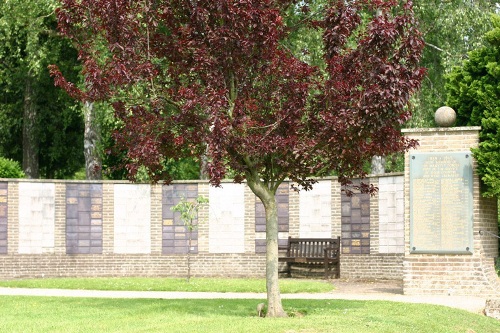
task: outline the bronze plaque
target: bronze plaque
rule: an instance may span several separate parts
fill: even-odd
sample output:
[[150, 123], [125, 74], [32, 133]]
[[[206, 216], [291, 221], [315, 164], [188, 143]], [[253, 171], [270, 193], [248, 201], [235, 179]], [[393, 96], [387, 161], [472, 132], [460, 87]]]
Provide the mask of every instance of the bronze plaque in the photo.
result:
[[79, 191], [78, 196], [81, 197], [90, 197], [90, 191]]
[[454, 153], [410, 153], [410, 253], [429, 253], [472, 254], [473, 250], [473, 189], [472, 156], [471, 152], [458, 152]]
[[67, 199], [67, 204], [78, 204], [78, 198], [72, 197], [68, 198]]
[[103, 201], [102, 198], [98, 197], [92, 197], [91, 200], [91, 204], [94, 205], [102, 205]]
[[91, 214], [91, 218], [94, 219], [101, 219], [102, 217], [102, 213], [100, 212], [92, 212]]

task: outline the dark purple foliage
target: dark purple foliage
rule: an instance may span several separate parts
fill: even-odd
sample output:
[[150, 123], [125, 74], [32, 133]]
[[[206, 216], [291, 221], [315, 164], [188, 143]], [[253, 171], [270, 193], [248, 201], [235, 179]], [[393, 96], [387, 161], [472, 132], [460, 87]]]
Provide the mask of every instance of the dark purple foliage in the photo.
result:
[[[322, 21], [304, 22], [324, 31], [326, 73], [301, 61], [282, 45], [289, 33], [282, 15], [297, 1], [245, 0], [196, 1], [182, 0], [167, 1], [93, 0], [63, 0], [58, 13], [60, 31], [74, 42], [80, 52], [86, 89], [81, 90], [66, 81], [55, 65], [51, 69], [56, 83], [81, 100], [112, 100], [118, 118], [124, 126], [115, 134], [116, 141], [127, 153], [127, 165], [132, 177], [140, 164], [147, 166], [154, 180], [169, 179], [162, 171], [162, 162], [165, 158], [206, 155], [208, 161], [206, 168], [211, 184], [218, 185], [230, 167], [237, 182], [256, 174], [272, 189], [287, 177], [307, 189], [313, 184], [309, 177], [337, 172], [345, 184], [350, 176], [363, 175], [362, 164], [374, 155], [385, 155], [405, 150], [416, 144], [401, 137], [399, 128], [410, 116], [407, 106], [410, 96], [420, 85], [424, 72], [418, 65], [423, 45], [412, 10], [411, 2], [363, 0], [357, 1], [330, 0]], [[369, 22], [363, 22], [360, 13], [373, 13]], [[368, 186], [365, 191], [375, 190]]]

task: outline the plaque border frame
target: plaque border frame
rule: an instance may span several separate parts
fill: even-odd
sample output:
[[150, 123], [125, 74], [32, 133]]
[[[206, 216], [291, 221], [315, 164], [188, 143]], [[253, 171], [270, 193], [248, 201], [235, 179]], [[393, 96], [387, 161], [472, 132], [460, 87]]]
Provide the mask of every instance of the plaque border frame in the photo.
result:
[[[455, 152], [413, 152], [409, 154], [409, 202], [410, 224], [410, 231], [409, 229], [410, 239], [409, 250], [410, 254], [450, 254], [455, 255], [459, 254], [472, 255], [474, 251], [473, 229], [474, 219], [473, 214], [474, 206], [473, 193], [474, 189], [473, 166], [472, 153], [469, 151], [459, 151]], [[424, 155], [431, 156], [458, 156], [463, 157], [464, 153], [466, 158], [470, 159], [466, 172], [469, 179], [470, 180], [468, 185], [469, 191], [468, 195], [470, 216], [467, 220], [464, 228], [467, 232], [467, 242], [469, 246], [462, 250], [456, 249], [431, 249], [427, 248], [417, 249], [414, 243], [414, 222], [413, 220], [414, 216], [412, 204], [413, 200], [412, 160], [415, 157]]]

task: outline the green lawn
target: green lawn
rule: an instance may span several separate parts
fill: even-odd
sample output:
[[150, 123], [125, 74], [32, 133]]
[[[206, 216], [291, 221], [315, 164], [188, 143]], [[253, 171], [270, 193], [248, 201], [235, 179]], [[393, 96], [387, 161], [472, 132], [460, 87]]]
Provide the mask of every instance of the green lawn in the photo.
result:
[[[67, 289], [100, 290], [119, 290], [142, 291], [181, 291], [204, 292], [245, 292], [262, 293], [266, 292], [266, 285], [264, 279], [226, 279], [204, 278], [193, 278], [188, 282], [182, 278], [128, 278], [57, 278], [16, 280], [0, 281], [0, 287]], [[333, 287], [332, 283], [322, 280], [288, 279], [284, 279], [280, 281], [280, 288], [282, 293], [320, 293], [332, 291]]]
[[[375, 301], [312, 300], [283, 300], [284, 306], [291, 318], [267, 319], [256, 317], [256, 305], [266, 300], [248, 300], [244, 299], [228, 300], [206, 300], [116, 299], [48, 297], [0, 296], [0, 332], [18, 333], [39, 332], [60, 332], [64, 333], [83, 332], [135, 332], [191, 332], [195, 333], [246, 332], [301, 333], [331, 332], [340, 333], [349, 332], [402, 333], [407, 332], [452, 333], [500, 333], [500, 322], [480, 315], [441, 306]], [[196, 291], [207, 292], [265, 292], [265, 281], [261, 279], [212, 279], [196, 278], [187, 283], [185, 279], [161, 278], [58, 278], [54, 279], [43, 279], [0, 281], [0, 286], [11, 287], [77, 289], [114, 290]], [[332, 290], [332, 284], [326, 281], [285, 279], [280, 281], [282, 293], [313, 292], [327, 292]]]
[[310, 300], [284, 300], [283, 304], [292, 317], [276, 319], [257, 318], [255, 310], [258, 300], [177, 300], [64, 298], [34, 297], [9, 297], [0, 297], [0, 332], [18, 333], [41, 332], [60, 332], [64, 333], [89, 332], [118, 332], [122, 333], [135, 332], [182, 332], [197, 333], [247, 332], [300, 333], [331, 332], [341, 333], [348, 332], [403, 333], [407, 332], [424, 333], [442, 333], [446, 332], [467, 333], [500, 333], [500, 322], [494, 319], [460, 310], [440, 306], [374, 301]]

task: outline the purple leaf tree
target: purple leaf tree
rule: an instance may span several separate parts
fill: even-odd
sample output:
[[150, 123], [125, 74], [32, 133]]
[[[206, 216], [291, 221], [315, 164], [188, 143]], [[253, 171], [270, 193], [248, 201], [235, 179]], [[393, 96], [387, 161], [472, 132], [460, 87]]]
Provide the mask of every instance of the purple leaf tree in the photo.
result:
[[[304, 2], [280, 0], [172, 0], [62, 0], [62, 7], [58, 9], [59, 29], [79, 48], [86, 88], [82, 90], [66, 80], [55, 65], [51, 69], [55, 82], [73, 96], [83, 100], [111, 100], [122, 127], [114, 134], [118, 146], [126, 152], [126, 166], [132, 178], [140, 166], [145, 166], [154, 181], [169, 180], [162, 163], [165, 159], [189, 156], [204, 156], [210, 183], [217, 187], [230, 169], [236, 183], [245, 181], [265, 206], [267, 250], [266, 258], [267, 317], [287, 316], [282, 306], [278, 282], [278, 226], [275, 194], [279, 185], [288, 178], [305, 191], [313, 187], [313, 177], [336, 173], [343, 185], [347, 185], [351, 177], [364, 175], [363, 164], [375, 155], [385, 155], [406, 150], [416, 145], [401, 136], [400, 126], [411, 117], [408, 105], [410, 95], [418, 89], [425, 72], [418, 65], [423, 46], [410, 1], [359, 0], [355, 1], [327, 0], [321, 20], [313, 20], [311, 15], [300, 23], [323, 31], [325, 69], [320, 69], [302, 61], [284, 46], [291, 28], [285, 25], [285, 15], [293, 11], [290, 6], [303, 7]], [[360, 190], [373, 193], [376, 189], [365, 183]]]

